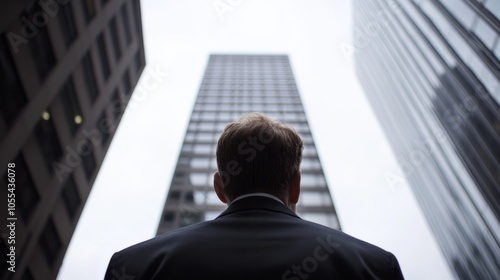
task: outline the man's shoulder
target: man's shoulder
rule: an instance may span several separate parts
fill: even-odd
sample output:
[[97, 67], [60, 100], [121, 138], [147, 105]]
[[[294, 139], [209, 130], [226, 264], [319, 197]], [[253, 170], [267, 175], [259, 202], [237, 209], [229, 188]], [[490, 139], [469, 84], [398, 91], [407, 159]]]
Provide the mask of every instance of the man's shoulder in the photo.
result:
[[324, 236], [324, 237], [335, 241], [336, 244], [350, 250], [360, 250], [364, 252], [383, 253], [381, 254], [389, 253], [381, 248], [375, 245], [362, 240], [351, 235], [343, 232], [339, 230], [315, 223], [307, 220], [301, 219], [301, 224], [302, 222], [304, 228], [308, 228], [310, 232], [319, 236]]
[[153, 250], [162, 249], [162, 250], [166, 249], [165, 244], [176, 245], [181, 245], [182, 242], [191, 236], [192, 233], [203, 232], [203, 227], [208, 226], [206, 225], [212, 221], [206, 221], [172, 230], [149, 239], [138, 243], [124, 249], [116, 253], [119, 254], [132, 254], [136, 252], [146, 250], [146, 251]]

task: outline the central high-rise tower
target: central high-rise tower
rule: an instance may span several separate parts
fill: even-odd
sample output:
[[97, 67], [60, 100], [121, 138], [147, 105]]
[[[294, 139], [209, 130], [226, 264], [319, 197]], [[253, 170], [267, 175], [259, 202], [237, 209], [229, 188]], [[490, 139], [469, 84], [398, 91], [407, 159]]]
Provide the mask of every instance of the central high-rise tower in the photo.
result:
[[202, 221], [213, 219], [227, 207], [218, 200], [213, 188], [212, 181], [216, 167], [215, 151], [218, 138], [226, 124], [249, 112], [260, 112], [295, 127], [304, 141], [303, 159], [301, 164], [302, 176], [301, 185], [302, 189], [297, 211], [301, 217], [336, 229], [340, 228], [337, 216], [308, 124], [287, 55], [211, 55], [208, 64], [191, 117], [167, 198], [157, 234]]

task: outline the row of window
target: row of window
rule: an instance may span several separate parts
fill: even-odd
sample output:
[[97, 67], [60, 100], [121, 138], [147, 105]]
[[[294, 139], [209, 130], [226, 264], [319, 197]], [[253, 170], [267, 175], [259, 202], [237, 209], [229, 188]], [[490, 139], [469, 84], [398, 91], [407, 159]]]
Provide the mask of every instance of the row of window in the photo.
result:
[[[9, 48], [7, 37], [3, 33], [0, 37], [0, 86], [5, 92], [0, 97], [0, 109], [3, 118], [8, 127], [14, 123], [22, 109], [26, 105], [28, 101]], [[35, 63], [39, 78], [43, 80], [56, 63], [56, 61], [47, 31], [46, 26], [39, 30], [40, 33], [29, 41], [32, 57]], [[99, 90], [97, 84], [95, 70], [90, 51], [83, 56], [80, 64], [85, 82], [84, 86], [92, 103], [97, 99]], [[96, 40], [98, 56], [104, 79], [107, 80], [111, 73], [109, 57], [106, 46], [104, 33], [101, 33]], [[81, 115], [79, 106], [73, 97], [74, 87], [70, 80], [63, 88], [63, 95], [67, 96], [66, 100], [70, 110], [75, 113], [74, 116], [76, 118]], [[110, 25], [112, 38], [113, 51], [117, 63], [120, 58], [122, 51], [116, 23], [117, 14], [111, 21]], [[61, 12], [59, 13], [65, 22], [60, 24], [65, 27], [74, 30], [74, 24], [70, 7], [71, 3], [61, 5]], [[131, 90], [131, 83], [128, 71], [123, 76], [123, 80], [125, 91], [128, 95]], [[141, 52], [139, 50], [135, 56], [136, 71], [138, 72], [144, 65]], [[125, 27], [129, 26], [126, 3], [121, 8], [121, 17]], [[40, 9], [38, 4], [34, 3], [26, 9], [27, 16], [33, 16]], [[65, 35], [66, 41], [69, 43], [77, 36], [75, 32]], [[130, 34], [130, 30], [125, 30], [127, 44], [131, 42]], [[82, 120], [75, 119], [76, 124], [80, 124]], [[89, 6], [92, 6], [93, 1], [89, 1]], [[74, 132], [75, 126], [70, 128]]]
[[301, 104], [295, 104], [297, 105], [289, 104], [268, 104], [264, 105], [256, 104], [233, 104], [235, 105], [223, 104], [218, 105], [216, 104], [196, 104], [193, 110], [200, 111], [226, 111], [224, 112], [238, 111], [242, 113], [247, 112], [266, 112], [264, 113], [283, 112], [289, 113], [298, 112], [303, 112], [303, 108]]
[[[500, 86], [498, 78], [493, 73], [490, 67], [498, 68], [494, 64], [488, 65], [484, 61], [473, 48], [470, 43], [463, 37], [438, 8], [436, 4], [432, 4], [428, 2], [423, 2], [421, 6], [422, 11], [429, 16], [433, 24], [439, 31], [439, 35], [443, 36], [447, 43], [444, 43], [442, 39], [438, 37], [435, 31], [425, 28], [427, 25], [420, 14], [412, 12], [412, 20], [416, 21], [419, 25], [420, 30], [424, 32], [426, 37], [432, 42], [441, 56], [451, 68], [455, 67], [457, 63], [456, 59], [450, 54], [448, 49], [442, 44], [449, 44], [453, 50], [457, 53], [461, 60], [466, 63], [489, 92], [496, 93]], [[498, 60], [500, 58], [496, 58], [497, 63], [500, 63]], [[407, 11], [414, 11], [412, 8]]]
[[237, 82], [233, 83], [229, 83], [225, 83], [217, 84], [202, 84], [200, 88], [202, 90], [213, 90], [217, 91], [222, 90], [258, 90], [256, 89], [263, 90], [292, 90], [296, 89], [295, 83], [290, 82], [287, 84], [278, 84], [274, 83], [270, 84], [252, 83], [239, 83]]
[[[216, 157], [194, 157], [190, 158], [182, 157], [183, 158], [178, 160], [180, 165], [186, 164], [184, 165], [189, 165], [190, 168], [195, 169], [205, 169], [216, 170], [217, 166]], [[319, 160], [316, 158], [303, 158], [300, 166], [301, 170], [321, 170], [321, 166]]]
[[[326, 182], [324, 176], [320, 173], [317, 174], [302, 172], [301, 177], [301, 187], [308, 188], [326, 187]], [[190, 172], [189, 175], [189, 183], [194, 187], [203, 187], [212, 186], [213, 180], [213, 172]], [[175, 172], [174, 177], [182, 178], [186, 174], [182, 172]], [[175, 182], [178, 180], [174, 180], [174, 184]]]
[[301, 101], [298, 95], [291, 97], [285, 97], [270, 95], [259, 96], [245, 95], [237, 95], [223, 98], [211, 96], [203, 95], [199, 95], [197, 101], [199, 103], [219, 103], [223, 104], [226, 103], [261, 103], [259, 104], [268, 103], [293, 104], [300, 103]]
[[279, 79], [293, 79], [294, 77], [293, 73], [291, 69], [287, 70], [282, 69], [266, 70], [241, 70], [237, 71], [229, 69], [223, 69], [221, 70], [208, 70], [205, 72], [204, 79], [212, 80], [233, 78], [238, 79], [260, 80]]
[[243, 89], [237, 88], [239, 89], [222, 89], [218, 90], [206, 89], [200, 89], [199, 94], [200, 97], [206, 96], [209, 97], [221, 97], [228, 98], [249, 97], [256, 98], [263, 97], [261, 98], [268, 97], [280, 97], [285, 98], [289, 97], [293, 98], [298, 96], [298, 91], [295, 89], [289, 90], [291, 89], [276, 89], [278, 90], [270, 89]]
[[[498, 31], [484, 18], [475, 11], [472, 6], [463, 1], [441, 0], [441, 2], [447, 9], [462, 25], [466, 29], [467, 29], [473, 33], [482, 41], [485, 46], [491, 50], [494, 50], [495, 44], [499, 37]], [[496, 20], [500, 28], [500, 2], [496, 0], [490, 0], [483, 3], [477, 3], [474, 5], [485, 7], [493, 16]]]
[[233, 68], [229, 67], [221, 68], [209, 68], [205, 72], [205, 78], [225, 78], [230, 77], [247, 78], [251, 78], [268, 79], [273, 77], [278, 78], [287, 78], [292, 76], [292, 69], [280, 68]]
[[203, 85], [239, 85], [255, 85], [259, 84], [264, 85], [286, 85], [291, 84], [295, 85], [295, 82], [292, 76], [285, 77], [285, 76], [280, 77], [276, 77], [272, 78], [266, 75], [267, 79], [262, 78], [245, 76], [243, 77], [237, 77], [228, 75], [224, 77], [212, 78], [214, 77], [205, 78], [202, 82]]
[[[184, 146], [183, 146], [182, 150], [188, 152], [192, 151], [192, 144], [188, 143], [197, 142], [210, 142], [215, 143], [219, 138], [223, 128], [226, 125], [223, 123], [218, 124], [218, 132], [208, 133], [210, 132], [190, 132], [186, 133]], [[304, 150], [308, 150], [310, 151], [315, 149], [311, 146], [306, 145], [308, 144], [313, 144], [312, 135], [307, 133], [301, 133], [300, 136], [304, 142], [305, 146]]]
[[[227, 123], [236, 120], [243, 114], [240, 112], [193, 112], [191, 116], [191, 121], [216, 121], [223, 122]], [[286, 123], [301, 122], [306, 122], [306, 117], [303, 112], [301, 113], [273, 113], [267, 114], [268, 117], [279, 120]]]
[[[211, 156], [215, 155], [216, 147], [216, 141], [219, 139], [212, 138], [212, 144], [191, 144], [185, 143], [182, 148], [183, 155], [193, 153], [196, 155], [211, 155]], [[305, 157], [317, 156], [317, 151], [314, 145], [305, 144], [302, 154]], [[179, 160], [179, 165], [189, 165], [189, 159], [182, 156]], [[186, 143], [190, 141], [186, 139]], [[302, 160], [305, 161], [305, 158]]]
[[[225, 122], [195, 122], [191, 121], [188, 127], [188, 132], [213, 132], [217, 133], [217, 132], [221, 133], [225, 127], [229, 123]], [[306, 134], [310, 132], [309, 127], [307, 123], [289, 123], [289, 125], [296, 129], [299, 134]], [[195, 141], [197, 138], [192, 134], [188, 135], [187, 133], [186, 138], [187, 141]], [[263, 110], [258, 110], [261, 111]]]
[[[69, 153], [68, 150], [63, 151], [52, 118], [50, 111], [46, 110], [43, 114], [34, 131], [35, 137], [44, 159], [49, 173], [54, 175], [58, 167], [53, 165], [55, 162], [59, 162], [63, 155], [63, 153]], [[94, 172], [96, 165], [93, 153], [93, 145], [87, 138], [79, 145], [83, 151], [77, 153], [84, 155], [81, 158], [84, 170], [87, 178], [90, 178]]]
[[216, 57], [211, 56], [209, 62], [209, 67], [222, 67], [230, 65], [258, 65], [256, 66], [265, 65], [279, 65], [288, 66], [290, 61], [286, 58], [268, 57], [256, 58], [258, 57], [246, 58], [242, 58], [233, 56], [224, 58]]

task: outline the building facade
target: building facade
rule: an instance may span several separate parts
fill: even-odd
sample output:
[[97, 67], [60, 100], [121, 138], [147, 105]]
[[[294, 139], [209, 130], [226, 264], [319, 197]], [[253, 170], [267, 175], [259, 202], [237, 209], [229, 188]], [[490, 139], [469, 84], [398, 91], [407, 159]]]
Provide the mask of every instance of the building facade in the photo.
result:
[[301, 217], [336, 229], [340, 228], [337, 216], [310, 130], [293, 75], [288, 56], [284, 55], [211, 55], [199, 91], [175, 170], [157, 232], [159, 234], [181, 227], [217, 217], [226, 207], [217, 197], [213, 188], [213, 174], [217, 168], [215, 153], [217, 141], [225, 125], [239, 118], [243, 113], [260, 112], [294, 127], [298, 131], [305, 143], [301, 167], [302, 173], [302, 189], [297, 211]]
[[[0, 189], [1, 205], [0, 218], [2, 222], [0, 247], [1, 257], [0, 279], [55, 279], [82, 210], [128, 100], [145, 66], [145, 61], [139, 0], [80, 0], [76, 1], [60, 0], [21, 0], [17, 1], [4, 1], [0, 6], [0, 160], [2, 184]], [[2, 224], [7, 222], [15, 224], [15, 231]], [[7, 197], [16, 199], [8, 204]]]
[[399, 161], [401, 170], [387, 173], [388, 183], [396, 186], [404, 177], [409, 182], [452, 270], [458, 279], [500, 279], [500, 44], [500, 2], [495, 0], [441, 0], [361, 1], [354, 1], [354, 39], [351, 51], [355, 56], [358, 77], [373, 108]]

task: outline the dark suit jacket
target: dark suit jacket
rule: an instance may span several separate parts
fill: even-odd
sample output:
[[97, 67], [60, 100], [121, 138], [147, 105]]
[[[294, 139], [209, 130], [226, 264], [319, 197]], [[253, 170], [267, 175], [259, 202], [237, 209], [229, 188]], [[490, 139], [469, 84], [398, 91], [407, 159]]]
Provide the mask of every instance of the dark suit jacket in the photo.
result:
[[232, 279], [236, 280], [249, 279], [373, 279], [403, 279], [402, 273], [394, 255], [375, 246], [333, 229], [303, 220], [281, 203], [266, 197], [247, 197], [233, 203], [215, 220], [203, 222], [172, 231], [135, 245], [114, 254], [110, 262], [105, 276], [105, 280], [174, 279]]

